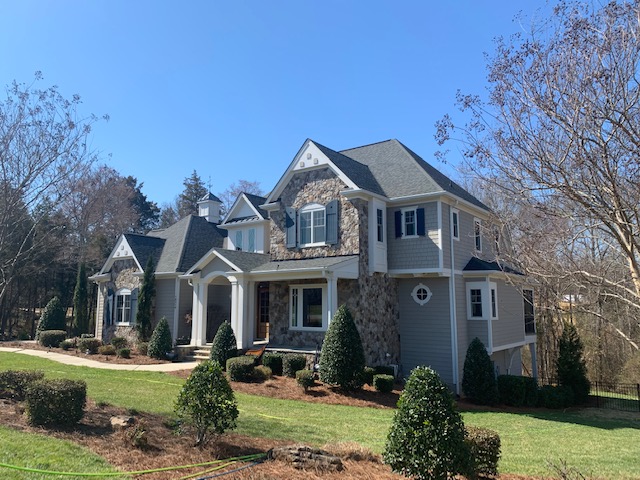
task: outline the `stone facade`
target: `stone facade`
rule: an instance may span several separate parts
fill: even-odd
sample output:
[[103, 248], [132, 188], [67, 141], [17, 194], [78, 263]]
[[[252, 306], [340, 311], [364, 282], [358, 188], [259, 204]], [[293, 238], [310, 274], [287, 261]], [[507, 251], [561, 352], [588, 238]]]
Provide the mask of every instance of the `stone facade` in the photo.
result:
[[[280, 199], [280, 209], [271, 213], [271, 256], [273, 260], [285, 260], [359, 254], [360, 250], [358, 234], [358, 226], [361, 220], [356, 206], [339, 193], [348, 187], [329, 169], [325, 168], [296, 174], [282, 192]], [[285, 237], [285, 207], [292, 207], [297, 210], [312, 202], [324, 205], [335, 199], [340, 199], [339, 220], [339, 239], [337, 244], [317, 247], [303, 248], [287, 248]]]

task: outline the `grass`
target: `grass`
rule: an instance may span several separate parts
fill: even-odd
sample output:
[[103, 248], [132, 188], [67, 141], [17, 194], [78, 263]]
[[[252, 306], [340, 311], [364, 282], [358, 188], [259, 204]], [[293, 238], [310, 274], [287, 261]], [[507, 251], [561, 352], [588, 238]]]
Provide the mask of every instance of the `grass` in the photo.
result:
[[[499, 432], [502, 443], [502, 457], [499, 467], [501, 472], [531, 475], [549, 475], [548, 460], [557, 464], [562, 460], [587, 476], [615, 479], [640, 478], [640, 419], [637, 415], [588, 409], [570, 412], [540, 411], [532, 413], [507, 413], [483, 411], [462, 412], [466, 424], [487, 427]], [[236, 393], [240, 410], [237, 433], [261, 437], [281, 439], [318, 445], [348, 441], [357, 442], [377, 452], [381, 452], [393, 415], [391, 410], [329, 405], [274, 399]], [[137, 410], [172, 415], [174, 401], [184, 380], [163, 373], [102, 370], [69, 366], [34, 357], [0, 352], [0, 369], [37, 368], [45, 370], [47, 376], [83, 379], [87, 382], [89, 396], [95, 400]]]
[[[113, 468], [100, 457], [92, 453], [88, 450], [71, 442], [57, 439], [48, 436], [15, 431], [0, 426], [0, 463], [23, 466], [36, 469], [71, 472], [116, 472]], [[0, 468], [1, 478], [5, 480], [50, 480], [63, 478], [77, 480], [89, 477], [51, 475]], [[120, 480], [129, 477], [119, 476], [111, 477], [90, 477], [96, 479], [111, 479]]]

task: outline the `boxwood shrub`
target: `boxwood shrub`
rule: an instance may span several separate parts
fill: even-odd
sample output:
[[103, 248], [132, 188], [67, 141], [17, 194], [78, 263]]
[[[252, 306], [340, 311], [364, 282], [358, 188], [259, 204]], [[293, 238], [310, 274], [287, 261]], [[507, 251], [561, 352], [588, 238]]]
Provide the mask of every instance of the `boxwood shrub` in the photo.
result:
[[313, 370], [304, 369], [302, 370], [298, 370], [295, 374], [297, 384], [304, 389], [305, 393], [311, 387], [315, 384], [315, 379]]
[[130, 358], [130, 349], [128, 348], [121, 348], [117, 350], [116, 355], [121, 358], [126, 358], [126, 359]]
[[66, 340], [66, 331], [60, 330], [45, 330], [40, 332], [38, 339], [38, 343], [45, 347], [58, 347], [62, 341]]
[[37, 370], [7, 370], [5, 371], [0, 371], [0, 393], [7, 394], [18, 400], [24, 400], [26, 391], [31, 384], [44, 378], [44, 372]]
[[497, 476], [498, 472], [498, 463], [501, 453], [501, 445], [500, 438], [497, 432], [485, 428], [469, 426], [465, 426], [465, 442], [469, 449], [469, 464], [465, 473], [467, 478], [492, 478]]
[[128, 342], [126, 338], [122, 337], [113, 337], [110, 342], [116, 349], [120, 349], [125, 348], [128, 346]]
[[394, 382], [394, 376], [385, 374], [377, 374], [373, 376], [373, 386], [376, 391], [387, 393], [385, 392], [390, 392], [393, 390]]
[[98, 349], [102, 344], [101, 340], [94, 338], [81, 338], [77, 343], [78, 349], [83, 353], [87, 352], [90, 354], [94, 354], [98, 353]]
[[253, 376], [256, 381], [261, 382], [268, 380], [272, 377], [272, 369], [267, 366], [263, 365], [259, 365], [254, 367]]
[[74, 340], [68, 339], [61, 342], [60, 341], [59, 347], [64, 350], [67, 351], [73, 348], [75, 348], [75, 344]]
[[294, 378], [298, 370], [302, 370], [306, 368], [306, 356], [302, 354], [288, 353], [283, 356], [282, 363], [282, 367], [283, 375], [289, 377]]
[[529, 406], [536, 406], [538, 394], [538, 387], [535, 379], [528, 377], [509, 375], [500, 375], [497, 379], [498, 389], [501, 403], [506, 405], [518, 407]]
[[108, 344], [110, 345], [101, 345], [98, 349], [98, 353], [102, 355], [111, 356], [115, 355], [116, 353], [116, 348], [112, 345]]
[[574, 393], [572, 388], [567, 386], [559, 386], [545, 385], [539, 390], [538, 397], [538, 405], [546, 408], [555, 409], [560, 409], [569, 407], [574, 404]]
[[56, 425], [67, 426], [76, 424], [83, 416], [86, 403], [86, 383], [80, 380], [60, 379], [47, 379], [35, 382], [27, 389], [25, 398], [26, 402], [26, 412], [28, 420], [31, 425]]
[[370, 366], [366, 366], [363, 370], [363, 380], [365, 384], [372, 386], [373, 384], [373, 378], [376, 373], [376, 369], [375, 368]]
[[250, 355], [242, 356], [229, 358], [226, 362], [226, 370], [230, 380], [244, 382], [249, 381], [252, 379], [255, 362], [255, 357]]
[[264, 366], [269, 367], [274, 375], [282, 375], [283, 371], [283, 353], [277, 352], [264, 352], [262, 359], [262, 363]]

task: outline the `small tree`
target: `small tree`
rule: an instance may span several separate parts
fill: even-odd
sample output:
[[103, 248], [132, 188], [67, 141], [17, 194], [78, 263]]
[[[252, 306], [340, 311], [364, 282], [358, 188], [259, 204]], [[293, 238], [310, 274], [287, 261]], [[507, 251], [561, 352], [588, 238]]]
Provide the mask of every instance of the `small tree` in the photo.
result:
[[225, 321], [220, 326], [217, 331], [213, 341], [210, 353], [210, 360], [218, 362], [224, 370], [226, 367], [226, 363], [228, 359], [237, 356], [237, 341], [232, 328], [229, 322]]
[[148, 347], [147, 356], [158, 359], [166, 359], [166, 354], [172, 350], [173, 344], [168, 322], [166, 317], [162, 317], [152, 334]]
[[203, 445], [208, 439], [211, 433], [221, 435], [227, 430], [235, 428], [238, 415], [237, 401], [219, 363], [212, 361], [205, 361], [196, 367], [188, 378], [179, 395], [175, 407], [175, 412], [177, 416], [195, 429], [197, 446]]
[[587, 399], [590, 391], [590, 383], [587, 378], [587, 374], [585, 362], [583, 358], [583, 345], [579, 337], [576, 327], [570, 323], [565, 323], [563, 331], [559, 341], [559, 352], [556, 364], [557, 371], [558, 383], [563, 386], [567, 386], [573, 388], [575, 401], [578, 404], [584, 403]]
[[155, 293], [155, 278], [153, 257], [149, 256], [145, 266], [143, 279], [138, 298], [138, 309], [136, 315], [136, 325], [139, 341], [148, 341], [151, 334], [151, 309]]
[[342, 305], [336, 313], [325, 336], [321, 351], [320, 364], [320, 380], [325, 383], [336, 385], [348, 390], [360, 389], [364, 383], [364, 376], [365, 358], [364, 351], [359, 333], [351, 315], [346, 306]]
[[485, 347], [479, 338], [476, 337], [469, 345], [466, 355], [463, 370], [462, 388], [464, 395], [474, 402], [483, 405], [493, 405], [497, 403], [499, 397], [497, 384], [492, 363]]
[[383, 455], [384, 460], [394, 471], [419, 480], [433, 479], [437, 480], [453, 478], [468, 468], [468, 449], [465, 443], [464, 425], [460, 414], [456, 411], [454, 401], [448, 388], [441, 380], [436, 372], [429, 367], [419, 366], [412, 371], [399, 400], [398, 405], [388, 437]]
[[73, 328], [73, 332], [77, 337], [83, 333], [88, 333], [89, 325], [88, 302], [87, 280], [85, 264], [84, 263], [80, 263], [78, 270], [76, 285], [74, 291], [74, 307]]
[[48, 330], [61, 330], [66, 331], [66, 313], [59, 299], [56, 295], [49, 302], [46, 306], [41, 316], [36, 333], [36, 339], [38, 338], [41, 331]]

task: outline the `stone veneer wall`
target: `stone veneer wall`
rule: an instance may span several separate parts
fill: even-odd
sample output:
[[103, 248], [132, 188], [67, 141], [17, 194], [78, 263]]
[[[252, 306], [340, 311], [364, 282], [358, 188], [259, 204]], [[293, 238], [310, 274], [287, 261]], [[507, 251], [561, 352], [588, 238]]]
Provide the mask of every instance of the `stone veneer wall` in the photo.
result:
[[[327, 168], [295, 174], [282, 193], [280, 199], [280, 210], [270, 212], [271, 222], [271, 260], [284, 260], [358, 254], [360, 250], [358, 228], [360, 222], [358, 210], [353, 203], [339, 193], [348, 187]], [[312, 202], [324, 205], [335, 199], [340, 199], [339, 222], [339, 239], [337, 244], [318, 247], [304, 248], [287, 248], [285, 234], [285, 207], [292, 207], [297, 210]]]
[[[108, 301], [107, 293], [109, 288], [115, 293], [118, 289], [127, 288], [133, 290], [140, 287], [142, 278], [133, 274], [140, 272], [132, 259], [127, 260], [118, 260], [114, 262], [110, 272], [110, 280], [100, 284], [100, 288], [103, 294], [104, 302]], [[107, 343], [114, 337], [125, 337], [130, 343], [134, 344], [137, 340], [137, 335], [133, 326], [128, 326], [106, 325], [106, 319], [102, 318], [102, 338], [103, 342]], [[103, 306], [103, 312], [107, 310]], [[115, 303], [111, 308], [115, 308]], [[113, 315], [113, 311], [109, 312]]]

